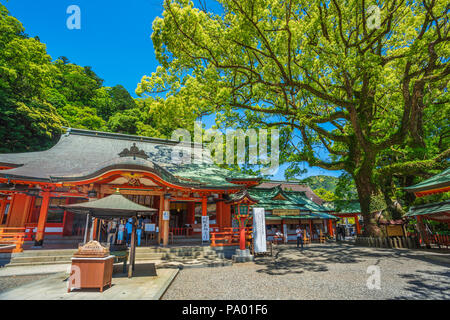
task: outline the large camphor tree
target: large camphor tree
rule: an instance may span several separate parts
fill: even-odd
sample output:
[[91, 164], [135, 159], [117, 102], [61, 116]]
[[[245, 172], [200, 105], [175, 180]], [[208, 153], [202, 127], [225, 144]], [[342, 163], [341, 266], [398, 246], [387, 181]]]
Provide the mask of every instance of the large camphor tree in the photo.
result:
[[[425, 137], [423, 128], [427, 107], [437, 101], [448, 101], [449, 59], [450, 54], [448, 13], [449, 3], [443, 0], [408, 1], [314, 0], [220, 0], [214, 7], [215, 14], [203, 6], [198, 9], [189, 1], [165, 0], [163, 17], [154, 20], [152, 38], [157, 58], [161, 65], [152, 75], [144, 77], [136, 90], [137, 94], [166, 92], [168, 96], [190, 107], [196, 106], [203, 112], [218, 112], [217, 125], [225, 127], [235, 125], [246, 127], [278, 127], [281, 131], [282, 142], [281, 157], [283, 162], [291, 162], [295, 171], [303, 160], [311, 165], [331, 170], [344, 170], [352, 176], [355, 182], [364, 219], [364, 233], [375, 236], [380, 232], [370, 211], [371, 196], [377, 191], [376, 175], [380, 162], [380, 155], [405, 144], [405, 139], [411, 139], [408, 145], [423, 144]], [[443, 112], [449, 112], [443, 103]]]

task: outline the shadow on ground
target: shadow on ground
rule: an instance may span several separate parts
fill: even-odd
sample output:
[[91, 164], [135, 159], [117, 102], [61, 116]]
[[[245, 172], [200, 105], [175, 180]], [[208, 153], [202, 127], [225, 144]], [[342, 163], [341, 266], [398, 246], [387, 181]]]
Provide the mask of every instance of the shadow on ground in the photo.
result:
[[413, 274], [399, 274], [400, 277], [407, 280], [407, 285], [402, 289], [406, 291], [410, 294], [396, 297], [393, 299], [405, 300], [403, 299], [439, 300], [443, 299], [447, 300], [450, 299], [450, 271], [441, 272], [437, 271], [420, 270]]
[[306, 271], [313, 272], [323, 272], [328, 271], [327, 264], [351, 264], [363, 262], [369, 259], [377, 259], [377, 265], [382, 259], [389, 258], [404, 258], [415, 259], [442, 266], [449, 266], [449, 264], [433, 260], [409, 250], [369, 248], [365, 247], [357, 247], [352, 244], [338, 243], [328, 243], [324, 244], [314, 244], [305, 246], [303, 250], [299, 249], [294, 245], [279, 245], [274, 247], [273, 257], [257, 257], [254, 262], [263, 268], [257, 272], [266, 273], [272, 275], [281, 275], [289, 273], [295, 273], [299, 274]]

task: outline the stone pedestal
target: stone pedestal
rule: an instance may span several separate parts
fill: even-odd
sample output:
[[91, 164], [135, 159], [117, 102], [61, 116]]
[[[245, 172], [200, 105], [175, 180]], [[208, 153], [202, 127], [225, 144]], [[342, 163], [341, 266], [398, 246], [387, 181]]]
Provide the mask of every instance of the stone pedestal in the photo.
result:
[[250, 254], [250, 253], [249, 249], [242, 250], [238, 249], [236, 249], [235, 255], [232, 256], [233, 263], [248, 262], [254, 261], [254, 256]]

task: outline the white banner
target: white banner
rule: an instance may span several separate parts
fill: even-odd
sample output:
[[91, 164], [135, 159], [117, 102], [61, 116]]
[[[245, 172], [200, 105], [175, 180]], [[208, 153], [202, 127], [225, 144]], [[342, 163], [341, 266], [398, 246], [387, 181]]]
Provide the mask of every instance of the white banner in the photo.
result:
[[288, 239], [288, 233], [287, 224], [284, 224], [283, 227], [284, 243], [287, 243]]
[[266, 242], [266, 234], [265, 213], [264, 208], [253, 208], [253, 225], [254, 249], [256, 253], [262, 252], [266, 252], [267, 251]]
[[202, 241], [209, 241], [209, 216], [202, 216]]
[[170, 211], [163, 211], [163, 220], [170, 220]]

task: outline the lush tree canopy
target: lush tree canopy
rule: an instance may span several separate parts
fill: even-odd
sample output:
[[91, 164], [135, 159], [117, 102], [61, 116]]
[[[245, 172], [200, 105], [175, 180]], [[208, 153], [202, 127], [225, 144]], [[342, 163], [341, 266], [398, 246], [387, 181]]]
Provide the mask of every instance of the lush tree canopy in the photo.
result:
[[103, 87], [103, 81], [89, 66], [83, 67], [70, 62], [68, 58], [63, 56], [53, 61], [46, 51], [46, 46], [40, 42], [38, 37], [30, 38], [24, 32], [23, 26], [16, 18], [12, 17], [4, 6], [0, 4], [0, 135], [2, 142], [0, 152], [18, 152], [39, 150], [52, 147], [62, 130], [62, 126], [161, 137], [170, 137], [171, 132], [180, 125], [185, 125], [188, 121], [193, 122], [195, 115], [188, 109], [182, 109], [175, 101], [150, 98], [135, 100], [121, 84], [111, 87]]
[[[388, 157], [398, 156], [406, 149], [424, 148], [422, 153], [416, 150], [401, 158], [406, 161], [429, 160], [449, 145], [428, 149], [427, 140], [431, 127], [448, 124], [448, 107], [449, 41], [448, 5], [446, 1], [429, 0], [410, 2], [395, 0], [381, 2], [374, 8], [367, 3], [356, 0], [340, 1], [300, 0], [253, 0], [249, 1], [219, 0], [224, 14], [215, 14], [195, 8], [192, 2], [185, 0], [165, 0], [163, 17], [154, 20], [152, 38], [161, 67], [151, 76], [143, 78], [137, 89], [137, 93], [164, 93], [188, 107], [196, 106], [200, 112], [221, 112], [216, 123], [225, 127], [277, 127], [282, 130], [281, 161], [292, 163], [294, 175], [301, 161], [330, 170], [345, 170], [354, 179], [366, 225], [365, 233], [378, 235], [379, 231], [370, 210], [371, 197], [378, 189], [378, 171]], [[444, 117], [433, 118], [433, 113], [441, 111]], [[438, 140], [441, 133], [435, 131], [433, 139]]]

